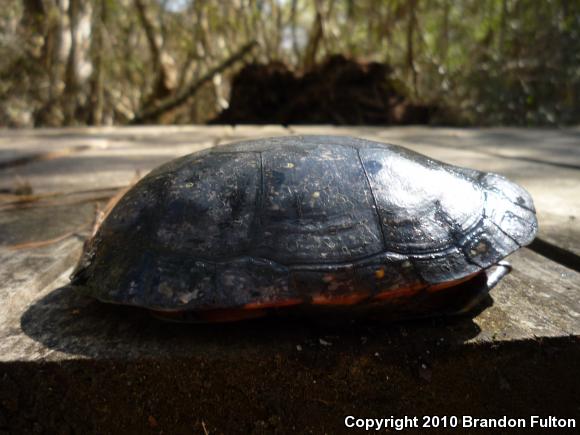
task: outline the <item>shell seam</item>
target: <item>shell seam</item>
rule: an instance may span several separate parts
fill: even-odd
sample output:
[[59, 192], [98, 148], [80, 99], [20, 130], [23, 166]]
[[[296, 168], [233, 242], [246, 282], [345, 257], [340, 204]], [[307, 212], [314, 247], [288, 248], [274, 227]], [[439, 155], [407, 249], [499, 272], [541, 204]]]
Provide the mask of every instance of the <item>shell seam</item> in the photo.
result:
[[519, 243], [520, 242], [513, 237], [513, 236], [508, 233], [503, 229], [502, 229], [500, 225], [499, 225], [491, 219], [488, 219], [492, 224], [500, 230], [500, 232], [501, 232], [514, 242], [520, 248], [524, 247]]
[[386, 249], [387, 247], [386, 238], [382, 224], [382, 220], [380, 215], [377, 201], [365, 166], [361, 156], [358, 148], [355, 149], [357, 156], [362, 168], [373, 202], [376, 216], [377, 216], [377, 221], [381, 234], [383, 243], [383, 247]]

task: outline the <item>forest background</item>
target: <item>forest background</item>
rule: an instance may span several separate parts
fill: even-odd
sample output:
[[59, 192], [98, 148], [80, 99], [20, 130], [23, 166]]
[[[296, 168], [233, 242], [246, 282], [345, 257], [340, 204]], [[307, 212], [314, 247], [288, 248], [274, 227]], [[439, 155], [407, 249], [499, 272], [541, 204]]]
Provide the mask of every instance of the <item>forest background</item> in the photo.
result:
[[29, 127], [155, 123], [179, 124], [208, 122], [229, 106], [232, 78], [246, 64], [283, 64], [297, 75], [306, 74], [330, 56], [340, 54], [361, 63], [376, 62], [388, 65], [389, 79], [413, 103], [446, 108], [429, 122], [456, 125], [509, 125], [532, 126], [578, 124], [580, 119], [580, 1], [574, 0], [125, 0], [2, 0], [0, 11], [0, 127]]

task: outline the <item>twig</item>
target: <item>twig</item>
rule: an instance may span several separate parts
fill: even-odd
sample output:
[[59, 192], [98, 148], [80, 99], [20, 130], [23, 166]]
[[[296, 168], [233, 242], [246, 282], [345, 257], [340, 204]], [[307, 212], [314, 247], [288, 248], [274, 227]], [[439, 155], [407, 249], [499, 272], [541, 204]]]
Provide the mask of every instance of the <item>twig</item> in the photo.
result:
[[17, 244], [11, 245], [6, 246], [7, 249], [13, 250], [34, 249], [43, 247], [51, 245], [62, 241], [78, 233], [88, 226], [90, 223], [86, 223], [74, 230], [75, 231], [68, 232], [57, 237], [50, 239], [38, 241], [25, 242]]
[[19, 195], [17, 194], [0, 194], [0, 202], [3, 206], [8, 205], [14, 205], [40, 201], [48, 198], [72, 196], [85, 194], [105, 192], [113, 190], [118, 190], [127, 186], [111, 186], [111, 187], [64, 192], [52, 192], [36, 194]]
[[[92, 223], [92, 229], [87, 241], [90, 241], [95, 235], [105, 219], [119, 201], [125, 194], [140, 178], [140, 174], [136, 172], [136, 175], [128, 185], [121, 188], [118, 191], [113, 197], [104, 197], [109, 200], [103, 209], [99, 210], [97, 205], [95, 217]], [[13, 245], [6, 246], [6, 248], [11, 250], [32, 249], [48, 246], [59, 242], [78, 233], [91, 224], [91, 222], [87, 222], [75, 230], [51, 239], [38, 241], [25, 242]]]
[[23, 204], [16, 203], [8, 204], [0, 206], [0, 211], [8, 211], [35, 208], [53, 207], [71, 205], [81, 204], [89, 202], [100, 201], [111, 199], [111, 195], [96, 195], [87, 198], [83, 198], [75, 200], [65, 201], [52, 201], [40, 202], [21, 203]]

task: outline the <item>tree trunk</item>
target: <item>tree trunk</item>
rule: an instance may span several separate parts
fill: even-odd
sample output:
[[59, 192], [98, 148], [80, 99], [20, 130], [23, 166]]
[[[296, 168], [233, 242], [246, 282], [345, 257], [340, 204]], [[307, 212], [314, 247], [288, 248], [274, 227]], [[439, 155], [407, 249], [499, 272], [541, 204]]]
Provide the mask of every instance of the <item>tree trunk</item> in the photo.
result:
[[77, 69], [78, 58], [77, 57], [77, 39], [75, 36], [78, 26], [78, 2], [81, 0], [69, 0], [69, 5], [68, 14], [70, 26], [71, 38], [71, 45], [68, 58], [65, 75], [65, 90], [63, 102], [64, 121], [65, 125], [71, 125], [73, 121], [76, 109], [76, 97], [79, 91]]
[[257, 43], [253, 41], [244, 46], [238, 51], [231, 56], [216, 67], [212, 68], [201, 77], [176, 95], [168, 97], [163, 100], [159, 101], [157, 105], [144, 110], [136, 115], [130, 122], [130, 124], [140, 124], [154, 119], [174, 109], [183, 104], [190, 98], [197, 93], [202, 86], [212, 80], [218, 74], [222, 72], [242, 59], [256, 47]]
[[95, 16], [93, 27], [92, 52], [94, 69], [91, 81], [90, 107], [89, 122], [90, 125], [102, 125], [103, 121], [104, 99], [104, 75], [103, 68], [104, 46], [103, 35], [107, 20], [107, 0], [99, 0], [98, 5], [98, 10]]
[[46, 11], [42, 0], [23, 0], [23, 12], [20, 24], [28, 31], [32, 31], [33, 34], [44, 36], [44, 26], [46, 19]]
[[310, 31], [302, 65], [305, 72], [309, 71], [315, 64], [318, 51], [324, 35], [322, 5], [322, 0], [315, 0], [315, 9], [316, 7], [315, 17]]
[[450, 4], [450, 0], [444, 0], [443, 15], [443, 22], [441, 31], [439, 48], [440, 56], [440, 63], [444, 65], [446, 70], [448, 70], [448, 60], [449, 38], [449, 28]]
[[65, 74], [65, 88], [63, 96], [63, 103], [64, 125], [71, 125], [75, 124], [79, 117], [78, 110], [86, 103], [83, 100], [85, 96], [84, 87], [92, 71], [92, 66], [89, 55], [90, 47], [92, 9], [90, 3], [86, 0], [69, 0], [68, 14], [70, 26], [70, 47]]
[[70, 24], [67, 12], [69, 5], [66, 0], [54, 0], [48, 3], [46, 14], [46, 27], [41, 57], [44, 68], [47, 72], [48, 82], [42, 104], [35, 112], [34, 121], [34, 126], [61, 126], [63, 121], [62, 103], [61, 99], [65, 85], [63, 79], [66, 65], [70, 50], [71, 41]]
[[164, 40], [160, 27], [150, 15], [143, 0], [134, 0], [140, 22], [144, 29], [151, 54], [155, 76], [152, 94], [146, 100], [145, 106], [149, 106], [173, 93], [177, 84], [176, 67], [174, 59], [164, 50]]
[[505, 36], [506, 32], [507, 22], [508, 9], [507, 0], [502, 0], [502, 7], [500, 20], [499, 39], [499, 52], [500, 58], [503, 58], [505, 49]]
[[300, 50], [298, 45], [297, 30], [297, 0], [292, 0], [291, 5], [291, 19], [290, 17], [291, 25], [292, 47], [294, 55], [297, 63], [300, 58]]
[[409, 9], [408, 12], [407, 35], [406, 33], [407, 45], [407, 67], [408, 67], [412, 77], [413, 90], [415, 97], [418, 95], [418, 75], [415, 63], [415, 50], [414, 43], [415, 31], [417, 22], [416, 11], [417, 0], [409, 0], [408, 5]]

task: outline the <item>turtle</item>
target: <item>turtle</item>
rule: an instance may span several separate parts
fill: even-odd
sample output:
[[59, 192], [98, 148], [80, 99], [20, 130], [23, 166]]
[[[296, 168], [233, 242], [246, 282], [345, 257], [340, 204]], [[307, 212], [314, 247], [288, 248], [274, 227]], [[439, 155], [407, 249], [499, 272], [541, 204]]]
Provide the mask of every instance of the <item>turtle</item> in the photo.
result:
[[300, 307], [316, 312], [372, 312], [395, 318], [459, 314], [472, 311], [511, 268], [503, 258], [533, 240], [538, 228], [533, 200], [526, 190], [501, 175], [450, 165], [396, 145], [345, 136], [311, 136], [305, 135], [248, 140], [211, 148], [172, 160], [148, 173], [122, 197], [87, 244], [70, 281], [73, 287], [103, 302], [145, 308], [161, 319], [189, 322], [220, 322], [241, 320]]

